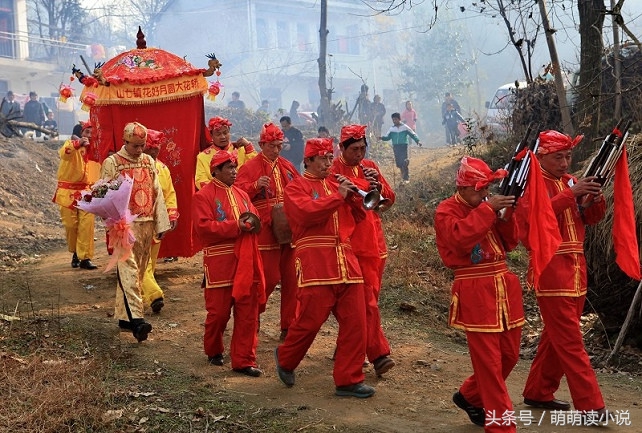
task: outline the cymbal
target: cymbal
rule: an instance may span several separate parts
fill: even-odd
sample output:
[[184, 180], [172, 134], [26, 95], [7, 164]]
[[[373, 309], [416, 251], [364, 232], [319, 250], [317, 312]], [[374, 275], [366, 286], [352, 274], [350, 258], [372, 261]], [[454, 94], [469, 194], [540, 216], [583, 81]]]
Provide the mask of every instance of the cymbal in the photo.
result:
[[253, 233], [257, 233], [259, 232], [261, 228], [261, 224], [260, 219], [257, 215], [251, 212], [245, 212], [239, 215], [239, 220], [249, 222], [254, 228], [249, 232]]

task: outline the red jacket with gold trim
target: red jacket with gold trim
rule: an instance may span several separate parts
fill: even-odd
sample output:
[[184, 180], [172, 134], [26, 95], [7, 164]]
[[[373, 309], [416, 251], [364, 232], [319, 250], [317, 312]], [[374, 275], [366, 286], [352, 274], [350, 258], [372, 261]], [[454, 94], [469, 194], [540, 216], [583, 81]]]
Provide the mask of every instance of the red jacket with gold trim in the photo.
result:
[[505, 263], [506, 253], [518, 245], [518, 232], [514, 214], [506, 221], [499, 219], [496, 212], [485, 202], [474, 208], [467, 203], [458, 193], [437, 205], [434, 223], [437, 247], [441, 258], [445, 265], [454, 270], [455, 278], [452, 288], [449, 323], [453, 327], [475, 332], [499, 332], [521, 326], [524, 322], [524, 314], [522, 300], [522, 292], [518, 277], [508, 270]]

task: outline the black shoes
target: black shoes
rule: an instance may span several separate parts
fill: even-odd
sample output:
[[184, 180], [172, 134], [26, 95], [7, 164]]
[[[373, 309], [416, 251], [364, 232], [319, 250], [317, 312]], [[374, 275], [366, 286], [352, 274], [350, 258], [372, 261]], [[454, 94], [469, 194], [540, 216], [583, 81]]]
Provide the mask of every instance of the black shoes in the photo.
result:
[[381, 376], [395, 366], [395, 361], [388, 356], [383, 356], [376, 359], [373, 363], [374, 368], [377, 376]]
[[92, 270], [97, 269], [98, 266], [94, 265], [91, 261], [90, 259], [84, 259], [79, 262], [79, 266], [81, 269]]
[[152, 325], [146, 322], [142, 319], [134, 319], [131, 323], [130, 321], [133, 336], [136, 338], [139, 343], [148, 339], [148, 334], [152, 331]]
[[208, 362], [213, 365], [220, 366], [224, 365], [224, 359], [223, 354], [218, 354], [207, 358], [209, 359], [208, 360]]
[[160, 313], [162, 308], [164, 307], [164, 302], [163, 298], [158, 298], [151, 303], [151, 308], [154, 314], [155, 313]]
[[340, 396], [348, 396], [360, 398], [366, 398], [370, 397], [375, 394], [375, 390], [372, 386], [367, 385], [362, 382], [357, 384], [346, 386], [340, 386], [336, 387], [335, 391], [335, 395]]
[[470, 421], [474, 424], [480, 426], [485, 426], [485, 413], [484, 408], [472, 406], [463, 396], [459, 391], [453, 395], [452, 399], [455, 404], [460, 408], [466, 412], [469, 417]]
[[72, 259], [71, 262], [71, 267], [74, 268], [78, 268], [80, 264], [80, 261], [76, 253], [73, 253]]
[[533, 407], [538, 408], [542, 408], [552, 410], [559, 410], [564, 411], [569, 410], [571, 406], [569, 402], [561, 400], [554, 399], [550, 401], [540, 401], [524, 398], [524, 404]]
[[294, 371], [289, 371], [284, 369], [280, 367], [278, 359], [278, 348], [275, 348], [274, 352], [274, 356], [275, 360], [277, 373], [280, 380], [284, 384], [288, 387], [292, 387], [295, 383], [295, 375]]
[[252, 377], [257, 377], [261, 376], [263, 372], [259, 368], [251, 366], [249, 366], [244, 368], [238, 369], [233, 369], [233, 371]]

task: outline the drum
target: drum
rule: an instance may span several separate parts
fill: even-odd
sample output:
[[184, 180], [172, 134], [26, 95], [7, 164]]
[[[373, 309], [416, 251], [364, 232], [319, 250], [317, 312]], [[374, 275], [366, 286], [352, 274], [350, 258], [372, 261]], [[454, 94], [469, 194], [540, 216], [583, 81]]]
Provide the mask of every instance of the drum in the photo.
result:
[[292, 239], [292, 233], [287, 220], [283, 207], [283, 203], [278, 203], [273, 206], [271, 214], [272, 218], [272, 230], [274, 235], [276, 239], [279, 244], [287, 244], [291, 243]]

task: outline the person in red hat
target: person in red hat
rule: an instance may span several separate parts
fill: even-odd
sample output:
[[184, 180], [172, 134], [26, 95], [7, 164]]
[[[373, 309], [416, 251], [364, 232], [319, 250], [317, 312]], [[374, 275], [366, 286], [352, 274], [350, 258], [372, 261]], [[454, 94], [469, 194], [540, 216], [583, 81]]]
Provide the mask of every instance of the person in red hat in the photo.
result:
[[260, 228], [258, 213], [247, 194], [234, 184], [237, 176], [237, 158], [233, 153], [223, 150], [215, 153], [211, 160], [212, 181], [206, 184], [195, 194], [192, 206], [193, 227], [203, 247], [203, 261], [204, 277], [202, 285], [207, 313], [204, 335], [204, 350], [211, 364], [220, 366], [224, 364], [224, 349], [223, 336], [233, 308], [234, 312], [234, 323], [230, 351], [232, 370], [253, 377], [259, 377], [262, 373], [256, 362], [257, 333], [259, 310], [265, 303], [265, 287], [262, 262], [258, 247], [258, 232]]
[[518, 229], [513, 210], [515, 196], [489, 195], [489, 184], [506, 176], [506, 171], [502, 169], [493, 172], [482, 160], [465, 156], [461, 161], [456, 180], [457, 192], [451, 197], [441, 202], [437, 207], [434, 219], [437, 247], [443, 263], [454, 271], [455, 278], [453, 283], [449, 317], [449, 326], [465, 330], [474, 373], [464, 381], [453, 397], [454, 403], [466, 412], [473, 423], [484, 427], [486, 432], [516, 432], [515, 421], [501, 419], [507, 413], [512, 413], [513, 407], [505, 382], [518, 360], [521, 331], [524, 321], [521, 287], [517, 276], [508, 270], [506, 263], [506, 253], [518, 245]]
[[[161, 145], [165, 140], [164, 132], [148, 129], [146, 142], [144, 152], [149, 155], [154, 159], [159, 180], [168, 213], [170, 224], [170, 231], [175, 229], [178, 222], [179, 215], [176, 194], [172, 181], [170, 170], [163, 162], [158, 159]], [[144, 305], [151, 308], [154, 313], [159, 313], [164, 306], [164, 295], [163, 291], [155, 279], [154, 274], [161, 243], [160, 239], [154, 237], [152, 241], [149, 259], [142, 282], [142, 292]]]
[[247, 193], [258, 210], [262, 225], [259, 235], [259, 248], [264, 264], [266, 288], [266, 297], [269, 298], [276, 285], [281, 281], [280, 327], [281, 331], [280, 340], [284, 339], [290, 324], [294, 319], [296, 308], [297, 281], [294, 266], [294, 251], [291, 245], [291, 231], [280, 229], [278, 218], [283, 210], [284, 189], [292, 181], [301, 176], [293, 164], [279, 154], [283, 147], [284, 134], [274, 123], [265, 123], [261, 131], [259, 142], [261, 153], [255, 158], [248, 161], [241, 167], [235, 184]]
[[208, 131], [210, 135], [212, 145], [205, 149], [197, 155], [197, 160], [195, 176], [195, 181], [196, 189], [200, 190], [204, 184], [212, 180], [210, 168], [210, 163], [214, 154], [221, 150], [224, 150], [236, 153], [238, 169], [247, 161], [257, 156], [257, 154], [251, 142], [242, 137], [234, 142], [230, 142], [231, 130], [232, 123], [229, 120], [222, 117], [214, 117], [209, 120], [207, 132]]
[[[587, 272], [584, 251], [585, 225], [597, 224], [604, 216], [606, 207], [601, 188], [595, 177], [578, 179], [568, 173], [572, 150], [584, 136], [572, 137], [553, 130], [540, 132], [537, 158], [542, 170], [545, 185], [557, 222], [562, 241], [556, 253], [541, 273], [538, 283], [534, 288], [544, 325], [535, 357], [523, 391], [524, 403], [530, 406], [555, 410], [570, 410], [570, 402], [555, 399], [554, 393], [559, 387], [562, 376], [566, 377], [575, 410], [590, 412], [597, 417], [605, 414], [605, 404], [591, 363], [584, 346], [580, 323], [587, 291]], [[538, 210], [527, 207], [524, 199], [524, 206], [520, 205], [516, 214], [520, 227], [520, 233], [528, 231], [529, 221]], [[529, 267], [529, 283], [532, 283], [532, 267]], [[530, 246], [526, 238], [522, 240], [532, 254]]]
[[[378, 302], [387, 254], [387, 248], [379, 211], [368, 211], [364, 220], [358, 223], [351, 238], [354, 252], [358, 259], [363, 274], [365, 291], [367, 326], [367, 342], [366, 353], [368, 358], [373, 364], [375, 373], [379, 376], [390, 370], [396, 364], [390, 356], [390, 346], [381, 326], [380, 314]], [[386, 200], [381, 206], [387, 208], [394, 204], [395, 194], [375, 162], [364, 158], [367, 150], [366, 131], [366, 125], [353, 124], [342, 127], [340, 137], [341, 155], [333, 161], [332, 171], [347, 177], [363, 191], [377, 190]]]
[[362, 369], [366, 346], [366, 318], [363, 279], [358, 260], [352, 249], [351, 236], [355, 229], [356, 222], [365, 218], [360, 196], [354, 193], [356, 186], [344, 176], [331, 176], [333, 145], [331, 138], [313, 138], [306, 142], [304, 150], [304, 175], [292, 181], [286, 188], [284, 199], [285, 211], [292, 230], [299, 290], [296, 318], [290, 326], [284, 342], [274, 350], [278, 377], [286, 386], [291, 387], [295, 382], [295, 370], [307, 352], [321, 327], [332, 312], [336, 318], [339, 326], [333, 375], [336, 395], [366, 398], [374, 394], [376, 390], [364, 383], [364, 374]]
[[130, 255], [126, 260], [117, 262], [118, 285], [116, 295], [115, 318], [119, 320], [119, 328], [130, 331], [139, 342], [145, 341], [152, 330], [152, 325], [144, 320], [144, 308], [142, 292], [142, 283], [149, 259], [152, 240], [155, 236], [161, 238], [166, 231], [170, 229], [170, 222], [154, 159], [143, 152], [147, 138], [147, 127], [137, 122], [131, 122], [125, 125], [123, 132], [124, 145], [121, 149], [104, 160], [101, 170], [101, 177], [108, 181], [116, 179], [121, 175], [134, 179], [129, 204], [130, 213], [136, 216], [131, 228], [135, 237], [135, 241]]
[[59, 150], [60, 162], [57, 174], [57, 187], [52, 201], [59, 205], [62, 223], [65, 228], [68, 251], [72, 253], [71, 267], [92, 270], [98, 268], [90, 261], [94, 256], [94, 244], [95, 218], [93, 214], [81, 210], [76, 207], [83, 191], [89, 191], [91, 186], [98, 180], [100, 172], [100, 165], [93, 157], [94, 146], [91, 141], [92, 125], [90, 121], [81, 123], [82, 130], [80, 139], [74, 140], [67, 140]]

